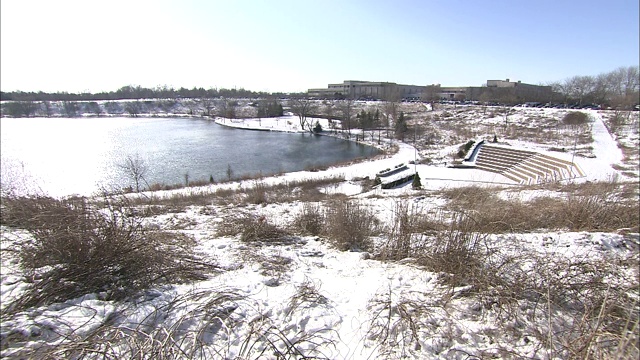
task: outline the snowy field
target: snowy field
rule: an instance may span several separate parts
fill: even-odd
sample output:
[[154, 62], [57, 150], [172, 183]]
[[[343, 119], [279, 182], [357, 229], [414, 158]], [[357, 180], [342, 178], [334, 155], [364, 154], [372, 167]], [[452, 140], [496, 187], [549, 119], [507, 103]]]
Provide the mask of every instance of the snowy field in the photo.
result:
[[[416, 218], [455, 223], [454, 204], [466, 202], [464, 190], [479, 193], [483, 189], [505, 201], [523, 202], [542, 197], [572, 199], [569, 192], [603, 182], [616, 188], [605, 196], [620, 196], [624, 188], [638, 202], [638, 112], [630, 113], [631, 120], [611, 134], [610, 111], [587, 111], [592, 121], [584, 130], [588, 139], [578, 144], [579, 155], [573, 155], [573, 132], [546, 124], [559, 121], [566, 110], [515, 108], [506, 117], [493, 109], [477, 107], [445, 107], [425, 113], [408, 103], [404, 111], [415, 119], [429, 118], [418, 140], [408, 136], [405, 142], [377, 141], [377, 134], [364, 134], [364, 142], [391, 151], [378, 158], [317, 171], [303, 171], [265, 178], [129, 196], [149, 200], [141, 205], [164, 209], [144, 216], [141, 221], [150, 229], [182, 234], [195, 241], [192, 248], [218, 268], [195, 282], [158, 285], [116, 302], [105, 291], [10, 312], [10, 304], [26, 292], [38, 276], [20, 271], [14, 248], [31, 237], [27, 232], [2, 226], [2, 356], [9, 358], [78, 358], [293, 359], [310, 358], [343, 359], [445, 359], [523, 358], [542, 359], [635, 357], [638, 353], [638, 264], [640, 243], [637, 222], [606, 231], [562, 228], [484, 232], [422, 228], [408, 236], [408, 242], [436, 245], [462, 233], [475, 243], [486, 264], [470, 268], [470, 279], [453, 281], [454, 272], [435, 271], [424, 258], [388, 256], [388, 244], [397, 237], [402, 209]], [[458, 147], [470, 139], [491, 139], [495, 133], [501, 143], [577, 162], [587, 176], [558, 183], [523, 187], [499, 174], [478, 170], [446, 167]], [[326, 235], [310, 235], [289, 229], [311, 205], [329, 210], [331, 201], [352, 201], [367, 209], [377, 220], [376, 231], [365, 238], [369, 248], [356, 247], [343, 251]], [[422, 189], [413, 189], [410, 183], [387, 191], [372, 187], [369, 181], [381, 170], [408, 163], [420, 174]], [[301, 130], [296, 115], [277, 118], [247, 119], [215, 119], [218, 124], [246, 129], [296, 132]], [[287, 231], [286, 236], [255, 241], [244, 240], [242, 225], [235, 233], [226, 228], [243, 217]], [[306, 198], [298, 193], [308, 191], [301, 183], [325, 180], [316, 198]], [[614, 332], [613, 313], [628, 323], [622, 334]], [[192, 204], [165, 205], [174, 198], [195, 199]], [[489, 285], [473, 283], [485, 270]], [[272, 195], [278, 186], [290, 186], [284, 195]], [[517, 136], [528, 129], [541, 140]], [[257, 190], [264, 191], [258, 201], [246, 200]], [[324, 119], [312, 119], [328, 131], [330, 124]], [[577, 299], [601, 299], [596, 305]], [[523, 285], [506, 296], [513, 284]], [[609, 303], [631, 305], [610, 308]], [[330, 136], [345, 136], [338, 131]]]

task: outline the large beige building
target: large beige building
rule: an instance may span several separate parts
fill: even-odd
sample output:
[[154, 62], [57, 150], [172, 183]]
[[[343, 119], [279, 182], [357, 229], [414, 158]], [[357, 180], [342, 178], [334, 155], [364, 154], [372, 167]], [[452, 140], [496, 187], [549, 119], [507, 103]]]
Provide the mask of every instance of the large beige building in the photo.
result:
[[419, 98], [424, 91], [426, 86], [409, 85], [399, 84], [391, 82], [375, 82], [365, 81], [347, 80], [340, 84], [329, 84], [327, 88], [323, 88], [309, 89], [307, 94], [311, 97], [320, 98], [336, 98], [365, 99], [381, 100], [395, 98], [401, 99], [414, 98]]
[[346, 98], [359, 100], [366, 99], [376, 100], [395, 99], [421, 99], [429, 87], [437, 87], [439, 96], [442, 100], [456, 100], [515, 101], [548, 101], [553, 94], [550, 86], [542, 86], [527, 84], [520, 82], [513, 82], [507, 80], [487, 80], [487, 86], [481, 87], [442, 87], [438, 85], [423, 86], [399, 84], [391, 82], [376, 82], [348, 80], [338, 84], [329, 84], [327, 88], [308, 89], [308, 96], [321, 99], [335, 99]]

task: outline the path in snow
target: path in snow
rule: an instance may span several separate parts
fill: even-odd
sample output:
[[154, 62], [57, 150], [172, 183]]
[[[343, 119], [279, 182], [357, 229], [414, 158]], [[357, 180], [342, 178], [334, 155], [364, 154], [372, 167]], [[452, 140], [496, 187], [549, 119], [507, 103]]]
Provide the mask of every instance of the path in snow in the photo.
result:
[[616, 141], [609, 132], [604, 123], [601, 115], [596, 112], [590, 112], [590, 115], [594, 120], [592, 124], [593, 150], [593, 154], [597, 157], [594, 159], [585, 159], [579, 162], [580, 165], [585, 171], [589, 180], [604, 180], [611, 177], [618, 172], [611, 165], [621, 163], [623, 159], [623, 154]]

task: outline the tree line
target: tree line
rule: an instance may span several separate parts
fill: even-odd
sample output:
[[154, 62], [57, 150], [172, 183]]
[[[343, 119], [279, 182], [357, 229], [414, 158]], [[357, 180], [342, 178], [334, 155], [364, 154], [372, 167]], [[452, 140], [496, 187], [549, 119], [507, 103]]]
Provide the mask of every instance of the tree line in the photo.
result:
[[246, 117], [276, 117], [284, 115], [284, 108], [281, 100], [275, 98], [254, 100], [225, 98], [204, 98], [143, 99], [96, 101], [7, 101], [0, 104], [0, 115], [17, 118], [37, 116], [48, 117], [113, 116], [121, 116], [126, 115], [134, 117], [144, 114], [155, 115], [170, 114], [209, 117], [218, 116], [229, 118]]
[[560, 101], [565, 103], [574, 102], [580, 104], [606, 104], [614, 108], [628, 108], [639, 103], [640, 77], [640, 66], [630, 66], [628, 67], [620, 67], [615, 70], [594, 76], [574, 76], [558, 82], [549, 83], [555, 93], [560, 94]]
[[295, 96], [299, 96], [299, 94], [276, 92], [272, 93], [247, 90], [243, 88], [238, 89], [214, 88], [205, 89], [201, 87], [189, 89], [182, 87], [177, 89], [172, 87], [165, 86], [161, 86], [150, 88], [129, 85], [122, 87], [116, 91], [93, 93], [86, 92], [80, 93], [58, 92], [51, 93], [41, 92], [24, 92], [20, 91], [6, 92], [0, 92], [0, 101], [98, 101], [121, 100], [148, 99], [166, 99], [189, 98], [281, 98]]

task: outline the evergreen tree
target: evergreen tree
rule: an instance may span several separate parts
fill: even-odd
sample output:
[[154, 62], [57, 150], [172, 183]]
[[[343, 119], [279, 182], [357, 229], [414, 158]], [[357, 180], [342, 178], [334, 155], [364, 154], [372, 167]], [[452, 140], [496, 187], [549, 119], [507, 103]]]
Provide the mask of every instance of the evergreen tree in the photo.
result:
[[408, 126], [403, 112], [400, 112], [400, 114], [396, 122], [395, 126], [396, 138], [397, 138], [403, 141], [408, 130]]
[[317, 120], [314, 129], [313, 127], [313, 132], [317, 134], [322, 132], [323, 131], [322, 127]]
[[414, 189], [421, 189], [422, 187], [421, 180], [418, 172], [416, 172], [413, 178], [412, 187]]

